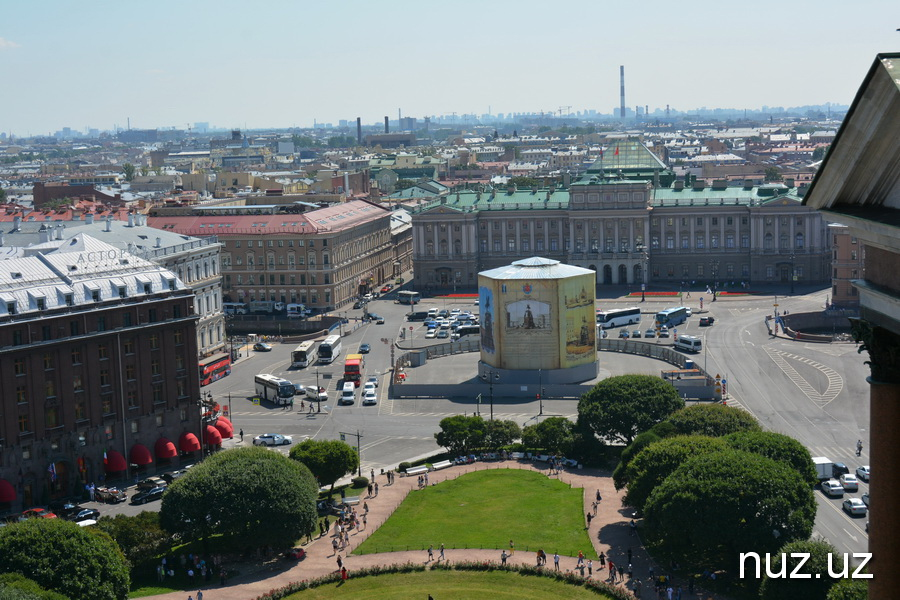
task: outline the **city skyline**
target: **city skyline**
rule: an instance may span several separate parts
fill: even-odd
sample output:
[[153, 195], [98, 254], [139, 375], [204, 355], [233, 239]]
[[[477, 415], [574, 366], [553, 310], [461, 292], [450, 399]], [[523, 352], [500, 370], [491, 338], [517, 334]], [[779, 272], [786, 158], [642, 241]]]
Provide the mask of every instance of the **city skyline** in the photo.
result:
[[238, 2], [157, 3], [152, 11], [106, 2], [73, 5], [54, 0], [38, 5], [19, 3], [8, 9], [0, 26], [0, 79], [7, 89], [0, 113], [0, 131], [18, 136], [45, 135], [69, 126], [74, 130], [132, 128], [184, 128], [196, 122], [249, 129], [300, 127], [361, 117], [364, 123], [377, 123], [385, 115], [418, 117], [442, 114], [612, 112], [619, 104], [619, 66], [626, 66], [626, 106], [691, 111], [704, 107], [743, 109], [850, 103], [871, 58], [897, 44], [897, 32], [870, 15], [891, 12], [892, 4], [874, 0], [849, 13], [836, 2], [820, 3], [816, 11], [768, 1], [754, 5], [754, 16], [741, 7], [704, 1], [676, 9], [655, 0], [642, 4], [640, 12], [613, 14], [604, 6], [580, 1], [567, 6], [567, 11], [548, 15], [537, 2], [456, 3], [446, 6], [400, 1], [381, 6], [352, 1], [341, 5], [271, 1], [248, 12]]

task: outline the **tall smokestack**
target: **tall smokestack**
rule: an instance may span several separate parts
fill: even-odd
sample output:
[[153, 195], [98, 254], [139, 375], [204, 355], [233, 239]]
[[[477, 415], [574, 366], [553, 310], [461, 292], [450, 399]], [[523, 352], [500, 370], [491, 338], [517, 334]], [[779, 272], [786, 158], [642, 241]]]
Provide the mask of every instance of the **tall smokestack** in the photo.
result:
[[356, 122], [357, 133], [358, 143], [360, 145], [362, 145], [361, 118], [357, 117]]
[[384, 133], [389, 133], [389, 117], [385, 115], [384, 120]]
[[620, 117], [624, 119], [626, 115], [625, 92], [625, 82], [624, 65], [620, 65]]

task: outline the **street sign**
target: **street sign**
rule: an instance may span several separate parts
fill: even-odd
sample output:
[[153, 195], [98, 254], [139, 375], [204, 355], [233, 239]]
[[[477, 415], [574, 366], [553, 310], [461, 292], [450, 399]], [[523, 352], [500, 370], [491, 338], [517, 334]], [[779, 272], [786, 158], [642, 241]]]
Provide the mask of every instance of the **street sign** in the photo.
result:
[[641, 287], [641, 291], [645, 291], [646, 289], [646, 284], [643, 284], [642, 282]]
[[411, 331], [413, 331], [414, 327], [413, 329], [413, 326], [410, 326], [409, 329]]

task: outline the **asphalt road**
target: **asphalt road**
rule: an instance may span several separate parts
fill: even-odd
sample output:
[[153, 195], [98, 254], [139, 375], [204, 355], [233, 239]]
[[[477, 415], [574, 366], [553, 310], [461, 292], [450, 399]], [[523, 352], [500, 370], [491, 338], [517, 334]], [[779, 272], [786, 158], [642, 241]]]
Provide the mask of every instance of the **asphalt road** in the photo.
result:
[[[236, 432], [243, 429], [245, 441], [225, 440], [224, 448], [249, 444], [255, 435], [270, 432], [292, 435], [295, 443], [307, 438], [338, 439], [342, 431], [348, 444], [357, 445], [356, 433], [361, 434], [362, 472], [392, 467], [405, 460], [439, 451], [433, 436], [444, 416], [475, 412], [478, 408], [474, 398], [392, 400], [386, 397], [391, 341], [399, 338], [403, 327], [403, 347], [447, 342], [424, 339], [425, 329], [421, 323], [406, 323], [404, 316], [410, 309], [386, 299], [372, 301], [368, 309], [386, 318], [386, 325], [364, 324], [343, 338], [343, 356], [356, 351], [360, 343], [369, 343], [373, 349], [366, 357], [365, 376], [379, 376], [378, 406], [336, 406], [334, 401], [341, 381], [343, 362], [290, 370], [291, 344], [275, 344], [272, 352], [245, 352], [229, 376], [202, 389], [228, 405]], [[801, 312], [822, 309], [827, 291], [792, 297], [748, 297], [706, 302], [703, 314], [717, 317], [713, 327], [699, 328], [697, 315], [678, 328], [679, 334], [701, 335], [705, 351], [694, 358], [698, 364], [726, 379], [730, 403], [748, 409], [767, 429], [793, 436], [808, 447], [813, 456], [825, 456], [848, 465], [853, 472], [859, 464], [867, 464], [869, 414], [866, 357], [857, 353], [855, 344], [806, 344], [769, 336], [763, 322], [777, 301], [780, 311]], [[252, 404], [254, 374], [270, 373], [307, 385], [325, 385], [332, 400], [322, 405], [322, 412], [301, 411], [299, 395], [293, 411], [273, 406]], [[828, 540], [841, 552], [866, 552], [865, 518], [851, 518], [842, 512], [840, 499], [829, 499], [816, 489], [817, 510], [816, 535]], [[600, 356], [601, 371], [613, 375], [638, 372], [656, 375], [668, 365], [651, 359], [605, 352]], [[523, 425], [534, 422], [541, 408], [537, 400], [494, 398], [494, 418], [512, 419]], [[575, 416], [576, 400], [543, 400], [543, 414]], [[448, 300], [425, 300], [419, 307], [475, 309], [472, 299]], [[478, 355], [472, 352], [442, 364], [474, 371]], [[104, 514], [135, 514], [144, 508], [121, 505], [100, 508]], [[673, 305], [673, 300], [649, 300], [640, 306], [648, 313]], [[605, 299], [598, 303], [604, 307], [634, 305], [635, 300]], [[857, 438], [865, 443], [862, 458], [854, 456]], [[858, 492], [847, 495], [858, 497], [869, 488], [862, 481]], [[699, 298], [683, 301], [697, 311]], [[348, 317], [362, 316], [362, 310], [348, 310]], [[440, 358], [429, 365], [441, 368]], [[288, 452], [289, 447], [278, 447], [275, 451]], [[642, 329], [649, 327], [647, 314]]]

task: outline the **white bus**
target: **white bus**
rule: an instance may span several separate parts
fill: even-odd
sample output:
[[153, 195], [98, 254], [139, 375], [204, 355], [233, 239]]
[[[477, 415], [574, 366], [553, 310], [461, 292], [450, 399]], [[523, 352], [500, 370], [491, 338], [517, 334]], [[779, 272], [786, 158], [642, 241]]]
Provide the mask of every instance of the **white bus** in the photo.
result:
[[414, 305], [421, 301], [421, 296], [419, 292], [413, 291], [402, 290], [397, 294], [398, 302], [401, 304]]
[[341, 337], [337, 335], [333, 335], [326, 338], [318, 347], [318, 362], [322, 364], [328, 364], [334, 361], [341, 353]]
[[632, 308], [619, 309], [597, 312], [597, 323], [603, 328], [609, 328], [640, 323], [641, 317], [641, 311], [639, 307], [630, 307]]
[[255, 387], [256, 395], [264, 399], [279, 405], [283, 405], [287, 404], [293, 399], [296, 389], [293, 383], [285, 379], [269, 374], [259, 374], [255, 376]]
[[235, 314], [243, 315], [248, 314], [249, 310], [247, 304], [243, 303], [238, 303], [224, 302], [222, 305], [224, 314], [229, 315], [237, 315]]
[[308, 366], [317, 357], [314, 353], [315, 343], [314, 341], [304, 341], [292, 351], [291, 360], [291, 366], [295, 368], [303, 368]]

